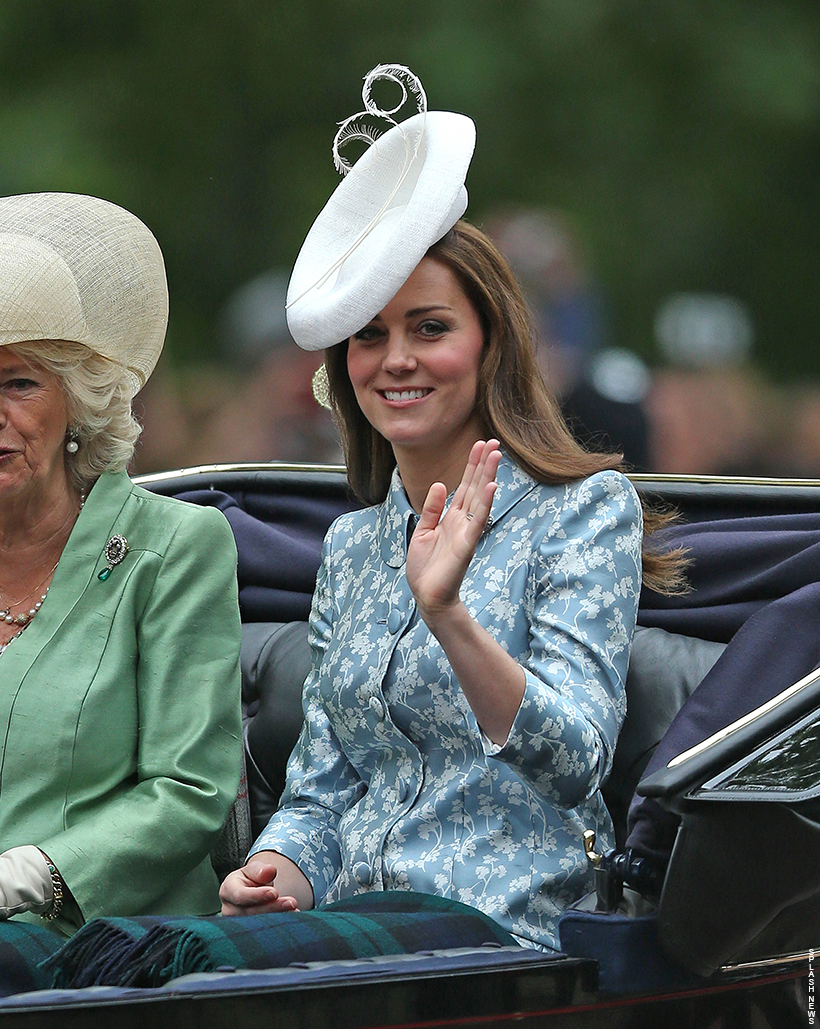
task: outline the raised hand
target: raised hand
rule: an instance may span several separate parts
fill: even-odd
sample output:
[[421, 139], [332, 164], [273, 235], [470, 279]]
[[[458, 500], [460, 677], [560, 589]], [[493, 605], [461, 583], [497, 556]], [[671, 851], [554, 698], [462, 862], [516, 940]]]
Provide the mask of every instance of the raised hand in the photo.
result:
[[446, 500], [446, 487], [440, 481], [430, 487], [417, 525], [408, 548], [406, 576], [422, 616], [428, 623], [459, 602], [459, 589], [487, 522], [496, 486], [495, 477], [501, 457], [498, 440], [477, 441], [472, 449], [460, 484], [446, 513], [442, 516]]

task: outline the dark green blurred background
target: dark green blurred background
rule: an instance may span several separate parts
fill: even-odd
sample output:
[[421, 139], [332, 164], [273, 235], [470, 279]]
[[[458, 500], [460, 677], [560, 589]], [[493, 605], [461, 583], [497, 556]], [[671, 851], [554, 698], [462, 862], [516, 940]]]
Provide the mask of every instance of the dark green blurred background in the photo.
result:
[[504, 202], [543, 203], [570, 211], [613, 312], [615, 341], [653, 359], [652, 317], [664, 295], [677, 290], [727, 291], [749, 304], [756, 330], [756, 357], [768, 374], [779, 380], [820, 373], [817, 327], [820, 322], [820, 21], [817, 0], [528, 0], [422, 0], [401, 4], [371, 0], [4, 0], [0, 9], [0, 189], [7, 193], [52, 189], [97, 193], [135, 211], [153, 228], [166, 254], [172, 298], [170, 351], [177, 362], [209, 355], [215, 345], [214, 314], [234, 286], [272, 265], [290, 265], [313, 217], [337, 183], [329, 152], [335, 122], [360, 109], [361, 76], [377, 62], [407, 63], [422, 79], [433, 107], [469, 113], [478, 125], [478, 146], [468, 180], [471, 219], [479, 221]]
[[[407, 64], [422, 79], [432, 108], [463, 111], [476, 121], [479, 141], [468, 178], [470, 219], [485, 226], [499, 210], [518, 205], [559, 210], [571, 224], [588, 275], [606, 304], [606, 343], [636, 352], [656, 371], [647, 401], [652, 466], [675, 471], [758, 471], [820, 475], [820, 167], [820, 17], [817, 0], [427, 0], [399, 4], [383, 0], [3, 0], [0, 11], [0, 192], [63, 190], [98, 194], [131, 209], [153, 229], [165, 253], [172, 298], [167, 352], [142, 404], [146, 427], [139, 468], [213, 460], [286, 456], [282, 423], [261, 424], [284, 400], [272, 397], [282, 372], [267, 370], [269, 385], [228, 355], [217, 317], [233, 290], [266, 269], [289, 269], [311, 222], [338, 182], [329, 153], [336, 123], [361, 109], [361, 77], [378, 62]], [[728, 294], [745, 304], [754, 328], [754, 349], [742, 368], [690, 373], [671, 370], [654, 337], [653, 322], [663, 300], [678, 292]], [[304, 399], [290, 414], [291, 428], [310, 416]], [[256, 388], [256, 408], [243, 408], [243, 395]], [[250, 424], [260, 425], [259, 442], [247, 438]], [[214, 441], [196, 447], [206, 430]]]

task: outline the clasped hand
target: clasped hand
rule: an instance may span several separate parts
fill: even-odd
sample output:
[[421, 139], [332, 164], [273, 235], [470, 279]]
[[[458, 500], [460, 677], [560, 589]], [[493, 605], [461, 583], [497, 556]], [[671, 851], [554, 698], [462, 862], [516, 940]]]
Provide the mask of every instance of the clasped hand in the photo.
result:
[[245, 866], [229, 874], [221, 885], [220, 894], [223, 915], [236, 915], [304, 910], [313, 908], [313, 894], [309, 883], [294, 862], [280, 854], [268, 851], [260, 851], [253, 855]]

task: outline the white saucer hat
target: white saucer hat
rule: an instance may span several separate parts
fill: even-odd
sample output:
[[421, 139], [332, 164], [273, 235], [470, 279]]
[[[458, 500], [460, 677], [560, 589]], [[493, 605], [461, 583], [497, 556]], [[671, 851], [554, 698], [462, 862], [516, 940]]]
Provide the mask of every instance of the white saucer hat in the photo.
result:
[[[395, 295], [427, 252], [460, 218], [468, 207], [465, 180], [475, 144], [475, 125], [469, 117], [451, 112], [427, 111], [427, 98], [417, 77], [402, 65], [379, 65], [365, 76], [363, 92], [364, 111], [342, 122], [332, 147], [337, 171], [346, 176], [314, 222], [299, 253], [289, 283], [286, 306], [289, 329], [297, 344], [305, 350], [320, 350], [339, 343], [366, 325]], [[401, 88], [401, 101], [386, 111], [372, 101], [372, 85], [380, 78], [395, 83]], [[353, 138], [369, 146], [352, 168], [340, 155], [339, 149]], [[408, 92], [415, 102], [419, 113], [397, 124], [393, 117], [408, 100]], [[393, 126], [381, 137], [362, 120], [369, 115], [388, 120]]]
[[143, 386], [161, 354], [168, 322], [168, 294], [163, 257], [156, 239], [137, 217], [117, 205], [95, 197], [68, 193], [35, 193], [0, 198], [0, 345], [42, 340], [62, 340], [80, 343], [104, 357], [126, 367]]

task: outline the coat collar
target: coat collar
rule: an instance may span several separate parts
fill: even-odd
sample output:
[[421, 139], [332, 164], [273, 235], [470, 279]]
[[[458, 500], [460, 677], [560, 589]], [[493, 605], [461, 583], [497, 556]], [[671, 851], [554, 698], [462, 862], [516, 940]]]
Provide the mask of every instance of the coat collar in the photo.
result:
[[[408, 500], [397, 467], [393, 473], [387, 496], [379, 509], [377, 530], [380, 542], [382, 560], [390, 567], [399, 568], [405, 563], [408, 542], [417, 517]], [[497, 485], [491, 509], [491, 526], [497, 525], [510, 509], [537, 487], [538, 483], [512, 461], [504, 452], [496, 477]]]

